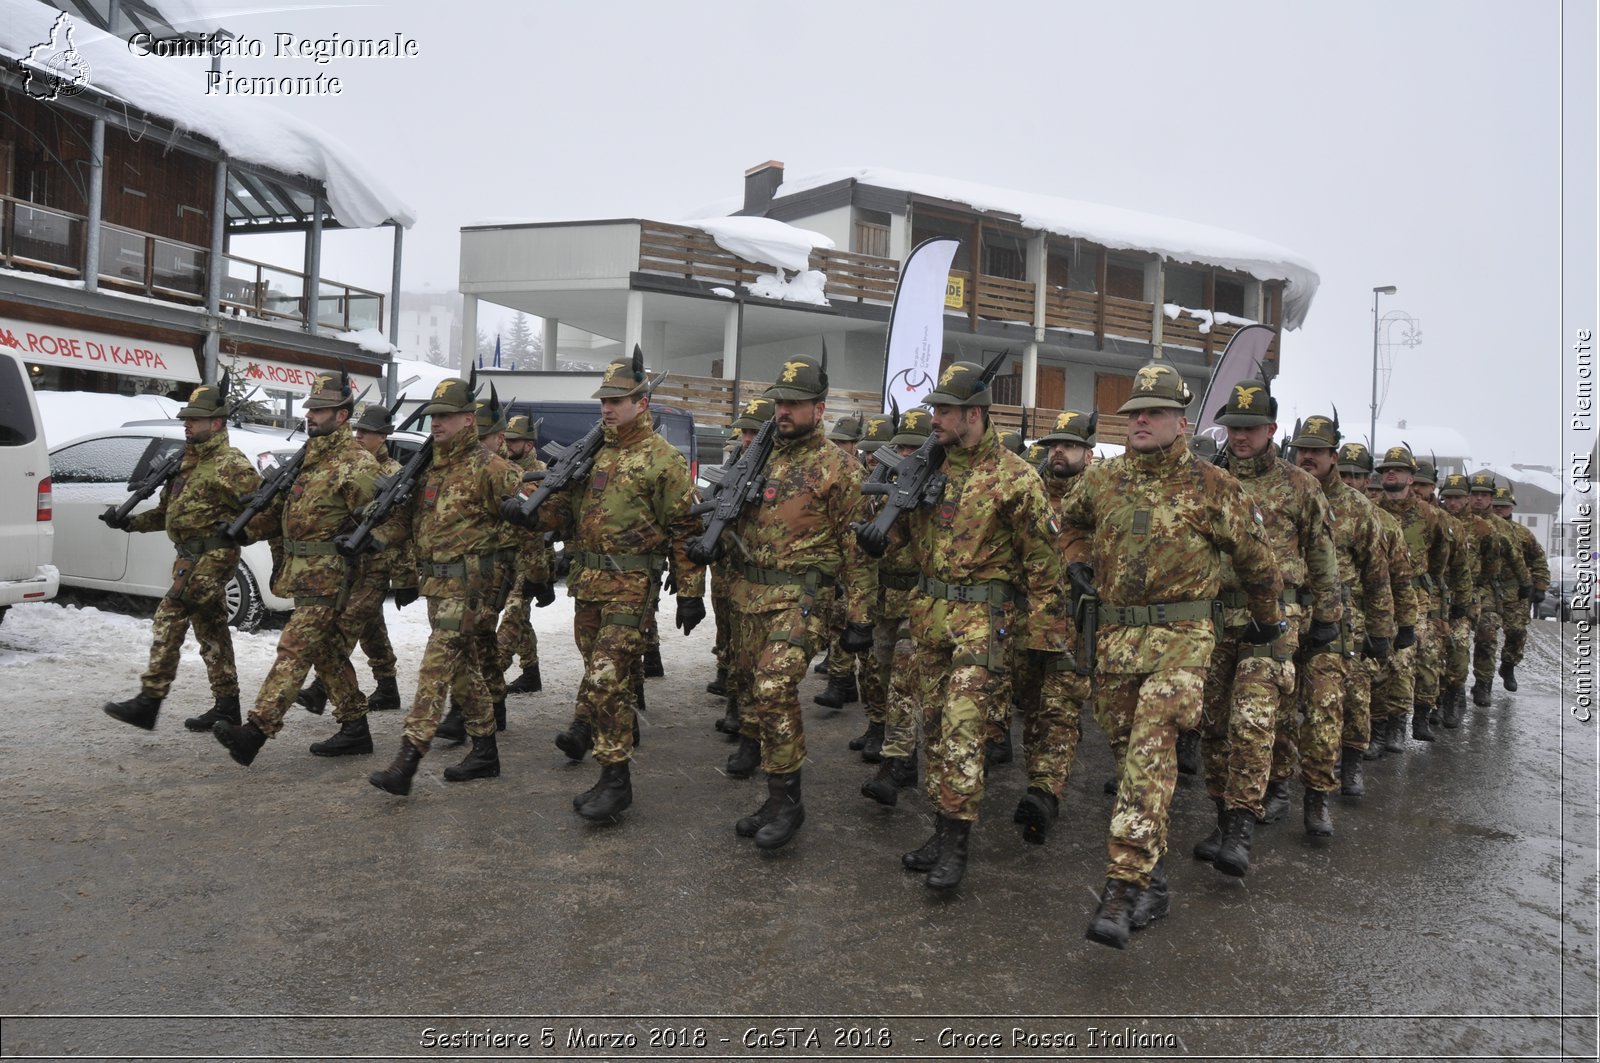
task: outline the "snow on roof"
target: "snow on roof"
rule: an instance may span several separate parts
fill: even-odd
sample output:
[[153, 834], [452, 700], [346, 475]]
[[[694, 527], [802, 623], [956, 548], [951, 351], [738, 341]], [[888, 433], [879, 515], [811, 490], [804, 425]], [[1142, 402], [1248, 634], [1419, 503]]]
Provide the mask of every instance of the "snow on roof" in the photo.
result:
[[828, 169], [784, 181], [773, 196], [777, 199], [845, 179], [964, 204], [976, 209], [1018, 215], [1024, 226], [1064, 236], [1081, 237], [1113, 249], [1153, 251], [1178, 262], [1195, 262], [1240, 272], [1265, 280], [1285, 280], [1284, 328], [1293, 330], [1302, 324], [1321, 280], [1313, 265], [1301, 256], [1268, 241], [1199, 223], [1047, 195], [1018, 191], [960, 180], [873, 167]]
[[827, 236], [765, 217], [717, 217], [691, 220], [683, 223], [706, 231], [718, 246], [746, 260], [780, 267], [793, 271], [803, 271], [809, 268], [809, 256], [814, 248], [832, 250], [836, 243]]
[[[1442, 460], [1453, 459], [1470, 462], [1473, 446], [1458, 430], [1449, 427], [1408, 424], [1404, 427], [1379, 422], [1376, 427], [1377, 435], [1373, 452], [1379, 455], [1386, 448], [1404, 443], [1409, 445], [1415, 458], [1427, 460], [1431, 453]], [[1347, 418], [1341, 427], [1347, 439], [1363, 441], [1367, 423], [1365, 419], [1352, 415]]]
[[[81, 21], [69, 20], [72, 43], [88, 64], [88, 90], [162, 118], [180, 130], [208, 137], [232, 158], [322, 181], [332, 213], [344, 227], [370, 228], [393, 220], [408, 228], [415, 223], [415, 212], [334, 137], [257, 98], [230, 97], [225, 102], [206, 98], [200, 68], [168, 59], [134, 54], [124, 41]], [[54, 26], [62, 12], [37, 0], [0, 0], [0, 55], [33, 69], [46, 70], [50, 56], [69, 47], [66, 41], [51, 43]], [[192, 5], [184, 0], [163, 13], [182, 18]]]
[[1567, 489], [1560, 477], [1554, 474], [1533, 469], [1517, 469], [1508, 464], [1483, 464], [1480, 469], [1492, 472], [1500, 480], [1512, 484], [1526, 485], [1559, 497], [1563, 495]]

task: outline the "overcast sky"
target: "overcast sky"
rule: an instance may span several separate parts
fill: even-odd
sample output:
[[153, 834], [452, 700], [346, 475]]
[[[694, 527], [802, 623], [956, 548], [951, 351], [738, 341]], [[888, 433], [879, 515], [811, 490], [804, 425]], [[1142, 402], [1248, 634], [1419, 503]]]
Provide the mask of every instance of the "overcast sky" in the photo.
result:
[[[404, 286], [455, 287], [460, 226], [491, 218], [684, 217], [707, 202], [740, 194], [743, 169], [770, 158], [784, 161], [791, 176], [831, 167], [875, 164], [1192, 219], [1272, 240], [1312, 261], [1323, 281], [1305, 326], [1286, 336], [1281, 394], [1286, 422], [1332, 404], [1364, 436], [1372, 374], [1372, 287], [1396, 284], [1381, 309], [1405, 311], [1420, 323], [1421, 346], [1394, 346], [1394, 372], [1380, 420], [1456, 426], [1472, 442], [1475, 459], [1563, 464], [1560, 319], [1561, 3], [1458, 0], [1077, 3], [809, 2], [805, 4], [513, 3], [508, 0], [394, 0], [360, 6], [276, 8], [227, 18], [238, 33], [416, 37], [421, 55], [403, 60], [339, 60], [319, 69], [343, 79], [343, 95], [293, 101], [293, 110], [338, 134], [415, 207], [420, 221], [405, 237]], [[386, 233], [333, 235], [324, 254], [324, 275], [387, 290], [390, 238]], [[306, 60], [226, 60], [239, 74], [314, 73]], [[1593, 131], [1565, 149], [1593, 155]], [[1570, 236], [1593, 243], [1592, 216]]]

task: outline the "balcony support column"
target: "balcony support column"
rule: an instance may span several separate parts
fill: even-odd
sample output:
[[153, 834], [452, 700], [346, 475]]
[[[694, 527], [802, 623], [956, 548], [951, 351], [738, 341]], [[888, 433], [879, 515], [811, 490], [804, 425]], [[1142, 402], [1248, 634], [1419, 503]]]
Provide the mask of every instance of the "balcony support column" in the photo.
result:
[[624, 334], [623, 339], [623, 347], [620, 357], [631, 358], [634, 347], [643, 347], [643, 292], [630, 289], [626, 297]]
[[226, 233], [226, 190], [229, 170], [225, 160], [218, 160], [215, 167], [213, 194], [211, 208], [211, 227], [206, 276], [206, 307], [208, 324], [204, 345], [204, 359], [203, 376], [206, 381], [218, 381], [218, 362], [220, 351], [222, 278], [226, 267], [224, 256]]
[[552, 317], [544, 317], [542, 321], [542, 356], [541, 367], [543, 371], [550, 372], [558, 371], [558, 343], [559, 319]]
[[98, 270], [100, 257], [104, 167], [105, 122], [102, 117], [93, 120], [91, 133], [89, 181], [83, 252], [84, 258], [81, 274], [85, 291], [94, 292], [98, 290]]
[[[403, 227], [397, 221], [393, 224], [394, 232], [391, 286], [389, 301], [389, 318], [388, 339], [391, 345], [397, 347], [399, 335], [400, 299], [402, 271]], [[397, 361], [392, 350], [387, 357], [388, 361], [383, 390], [385, 404], [392, 407], [397, 397], [399, 372]]]
[[[644, 345], [646, 364], [656, 373], [667, 370], [667, 321], [651, 321], [645, 330], [646, 338]], [[628, 352], [631, 358], [631, 347]]]
[[478, 300], [475, 295], [463, 293], [461, 364], [457, 367], [462, 378], [466, 379], [472, 367], [476, 364], [478, 355], [477, 338]]
[[1021, 403], [1025, 410], [1037, 405], [1038, 349], [1045, 335], [1046, 317], [1046, 290], [1048, 259], [1048, 234], [1040, 233], [1029, 240], [1027, 273], [1034, 286], [1033, 337], [1023, 350]]
[[313, 199], [312, 226], [307, 237], [305, 260], [305, 331], [310, 335], [319, 335], [320, 297], [320, 271], [323, 205], [322, 197], [318, 196]]
[[1152, 319], [1152, 330], [1151, 341], [1153, 357], [1162, 357], [1163, 329], [1165, 317], [1164, 308], [1164, 282], [1165, 272], [1163, 259], [1158, 258], [1155, 263], [1153, 272]]

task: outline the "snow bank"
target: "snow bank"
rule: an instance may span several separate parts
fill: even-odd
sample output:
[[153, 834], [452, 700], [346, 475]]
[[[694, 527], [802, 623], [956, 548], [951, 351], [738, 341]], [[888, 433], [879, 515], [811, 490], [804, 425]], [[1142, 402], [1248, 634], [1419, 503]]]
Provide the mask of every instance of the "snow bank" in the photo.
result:
[[826, 276], [823, 272], [815, 270], [803, 270], [790, 279], [784, 279], [782, 272], [759, 276], [757, 280], [746, 285], [747, 290], [756, 297], [826, 306], [830, 305], [825, 295]]
[[[82, 20], [72, 19], [72, 43], [90, 68], [87, 92], [125, 103], [171, 123], [177, 130], [198, 134], [216, 142], [230, 157], [322, 181], [332, 213], [345, 227], [372, 228], [392, 219], [409, 229], [415, 222], [415, 212], [334, 137], [260, 99], [230, 96], [224, 102], [206, 98], [204, 75], [198, 65], [134, 54], [123, 40], [101, 32]], [[50, 56], [67, 48], [66, 41], [39, 50], [37, 61], [28, 59], [39, 45], [50, 43], [54, 24], [62, 12], [37, 0], [0, 0], [0, 55], [43, 71]], [[171, 6], [173, 18], [204, 17], [186, 0]]]
[[835, 242], [827, 236], [767, 218], [753, 217], [697, 218], [682, 224], [699, 228], [708, 233], [719, 247], [749, 261], [770, 265], [794, 272], [807, 271], [812, 249], [832, 250]]
[[1257, 238], [1198, 223], [1119, 208], [947, 178], [872, 167], [827, 169], [783, 182], [773, 198], [780, 198], [849, 178], [863, 184], [909, 192], [968, 205], [974, 209], [1016, 214], [1024, 226], [1063, 236], [1083, 238], [1113, 249], [1154, 251], [1173, 261], [1200, 263], [1247, 274], [1260, 280], [1286, 280], [1284, 328], [1295, 329], [1302, 325], [1321, 280], [1311, 262], [1278, 245]]

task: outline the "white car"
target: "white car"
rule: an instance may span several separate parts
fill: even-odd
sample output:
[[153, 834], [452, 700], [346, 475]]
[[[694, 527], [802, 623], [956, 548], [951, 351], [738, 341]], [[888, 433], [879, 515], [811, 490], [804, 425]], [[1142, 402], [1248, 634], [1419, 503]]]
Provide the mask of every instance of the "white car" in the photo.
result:
[[[130, 422], [121, 427], [94, 431], [49, 451], [54, 490], [55, 561], [63, 585], [158, 599], [168, 591], [176, 552], [172, 541], [163, 532], [128, 533], [111, 529], [98, 519], [107, 507], [122, 504], [157, 456], [182, 450], [185, 444], [181, 421]], [[261, 541], [242, 548], [239, 568], [225, 590], [232, 625], [253, 631], [269, 612], [291, 612], [294, 602], [271, 593], [272, 560], [269, 545]], [[262, 472], [299, 448], [305, 436], [286, 437], [286, 432], [229, 426], [230, 442]], [[155, 507], [160, 495], [153, 495], [134, 510], [138, 513]]]
[[25, 364], [11, 351], [0, 351], [0, 619], [11, 605], [47, 601], [57, 594], [58, 578], [51, 561], [56, 537], [52, 509], [52, 483], [41, 417]]

